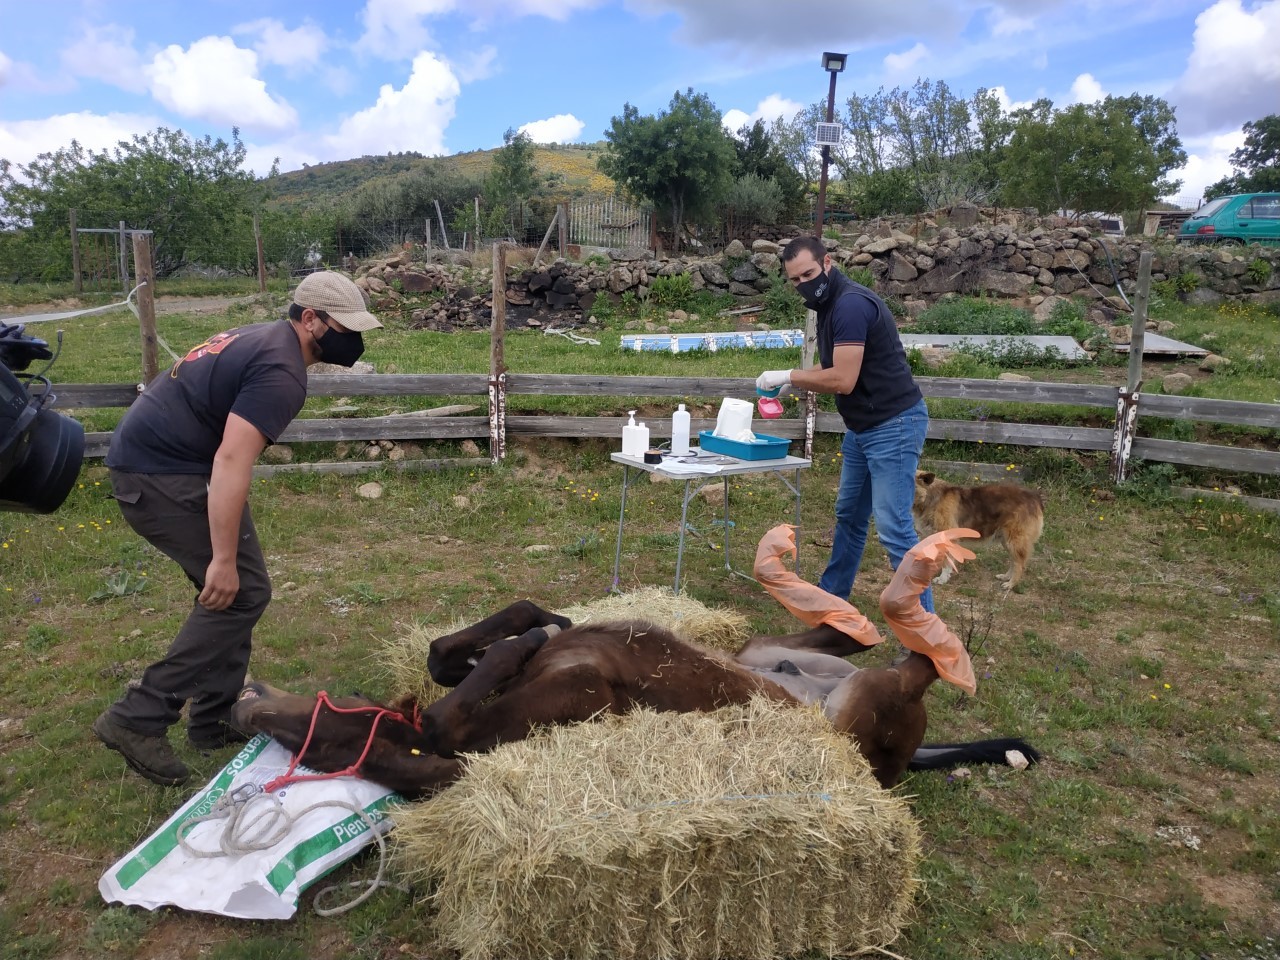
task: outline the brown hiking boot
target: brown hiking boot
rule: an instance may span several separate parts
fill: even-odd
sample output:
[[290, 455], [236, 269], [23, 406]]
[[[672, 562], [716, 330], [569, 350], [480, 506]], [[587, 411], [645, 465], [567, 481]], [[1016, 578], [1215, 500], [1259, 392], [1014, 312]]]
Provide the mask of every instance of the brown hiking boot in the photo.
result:
[[122, 726], [105, 711], [92, 724], [93, 732], [103, 744], [121, 754], [130, 768], [143, 777], [162, 786], [178, 786], [189, 778], [189, 770], [174, 752], [166, 737], [161, 735], [146, 735]]

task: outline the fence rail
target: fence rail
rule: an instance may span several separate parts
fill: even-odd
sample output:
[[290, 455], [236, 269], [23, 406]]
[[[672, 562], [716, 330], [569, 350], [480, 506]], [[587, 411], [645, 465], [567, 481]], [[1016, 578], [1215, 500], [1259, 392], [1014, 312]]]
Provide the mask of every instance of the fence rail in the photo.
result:
[[[725, 397], [754, 398], [754, 380], [739, 378], [502, 374], [495, 383], [485, 374], [321, 375], [310, 380], [311, 396], [490, 396], [488, 416], [427, 417], [404, 414], [364, 418], [298, 419], [282, 434], [280, 442], [376, 440], [448, 440], [492, 438], [500, 422], [504, 437], [619, 438], [623, 417], [524, 415], [507, 413], [505, 399], [509, 395], [716, 398]], [[1017, 446], [1115, 452], [1116, 428], [987, 420], [931, 419], [928, 438]], [[1121, 388], [1091, 385], [936, 378], [919, 379], [925, 397], [1108, 408], [1114, 413]], [[1280, 452], [1226, 445], [1135, 437], [1131, 455], [1145, 460], [1280, 476]], [[1138, 415], [1280, 430], [1280, 404], [1137, 394]], [[126, 407], [138, 396], [137, 385], [67, 385], [55, 386], [58, 408]], [[795, 440], [812, 435], [804, 418], [770, 421], [767, 432]], [[846, 428], [837, 413], [821, 412], [814, 414], [813, 433], [840, 433]], [[107, 431], [87, 435], [86, 455], [104, 456], [111, 435]], [[670, 435], [668, 421], [650, 421], [651, 435], [656, 440]], [[713, 429], [714, 419], [695, 419], [691, 430]], [[504, 408], [500, 421], [495, 408]]]
[[616, 248], [627, 247], [648, 247], [650, 240], [652, 211], [646, 207], [636, 206], [614, 196], [596, 200], [576, 200], [569, 204], [570, 243]]

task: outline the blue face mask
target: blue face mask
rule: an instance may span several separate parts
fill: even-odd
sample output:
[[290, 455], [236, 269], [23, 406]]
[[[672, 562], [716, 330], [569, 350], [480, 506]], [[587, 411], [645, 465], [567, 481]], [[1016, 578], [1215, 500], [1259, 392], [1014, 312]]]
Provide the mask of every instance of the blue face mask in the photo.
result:
[[326, 330], [315, 342], [321, 353], [321, 359], [325, 362], [351, 368], [365, 351], [361, 333], [354, 331], [342, 332], [326, 325]]

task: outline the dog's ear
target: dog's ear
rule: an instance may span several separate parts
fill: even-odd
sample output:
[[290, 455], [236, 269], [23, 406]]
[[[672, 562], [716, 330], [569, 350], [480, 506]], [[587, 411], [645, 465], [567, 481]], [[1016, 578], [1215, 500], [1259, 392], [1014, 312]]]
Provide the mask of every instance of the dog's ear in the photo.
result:
[[925, 486], [932, 484], [936, 480], [936, 475], [932, 472], [922, 471], [918, 471], [916, 476], [918, 481]]

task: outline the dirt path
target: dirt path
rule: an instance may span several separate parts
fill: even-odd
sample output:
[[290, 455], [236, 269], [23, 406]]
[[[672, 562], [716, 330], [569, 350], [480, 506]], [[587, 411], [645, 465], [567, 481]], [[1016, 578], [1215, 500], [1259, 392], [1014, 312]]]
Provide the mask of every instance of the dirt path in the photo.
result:
[[[230, 297], [220, 296], [212, 297], [161, 297], [156, 300], [156, 315], [168, 315], [182, 313], [215, 313], [222, 312], [235, 305], [254, 301], [258, 294]], [[0, 304], [0, 317], [20, 322], [23, 315], [67, 312], [96, 304], [86, 304], [76, 297], [52, 302], [14, 306]]]

